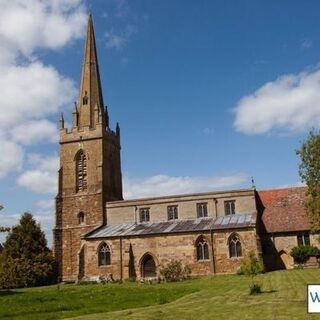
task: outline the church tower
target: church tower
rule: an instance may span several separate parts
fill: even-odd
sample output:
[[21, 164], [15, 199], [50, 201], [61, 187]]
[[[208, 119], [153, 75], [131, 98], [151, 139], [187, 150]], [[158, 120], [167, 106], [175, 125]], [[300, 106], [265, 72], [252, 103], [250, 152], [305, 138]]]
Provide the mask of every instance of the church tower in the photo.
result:
[[79, 269], [79, 259], [83, 258], [83, 249], [81, 245], [81, 236], [93, 229], [107, 223], [105, 209], [107, 201], [122, 200], [122, 182], [120, 158], [120, 128], [118, 123], [114, 132], [109, 126], [108, 109], [104, 106], [96, 47], [93, 22], [90, 14], [88, 22], [83, 61], [79, 99], [74, 105], [73, 112], [73, 125], [71, 130], [65, 128], [63, 114], [59, 122], [60, 132], [60, 155], [59, 186], [56, 201], [56, 225], [54, 229], [54, 249], [56, 258], [59, 264], [59, 273], [61, 281], [76, 281], [84, 271]]

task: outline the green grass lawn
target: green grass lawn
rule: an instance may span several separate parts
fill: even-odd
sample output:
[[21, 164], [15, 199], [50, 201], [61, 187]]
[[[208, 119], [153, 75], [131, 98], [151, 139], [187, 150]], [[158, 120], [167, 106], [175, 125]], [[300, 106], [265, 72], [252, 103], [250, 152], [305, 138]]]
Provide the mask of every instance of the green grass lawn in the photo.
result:
[[95, 320], [100, 319], [190, 319], [194, 320], [211, 319], [241, 320], [248, 319], [261, 319], [265, 320], [274, 319], [320, 319], [320, 315], [308, 315], [306, 311], [306, 283], [320, 283], [320, 269], [306, 269], [304, 270], [278, 271], [262, 275], [256, 278], [263, 286], [263, 293], [255, 296], [248, 296], [248, 285], [251, 280], [243, 276], [230, 275], [201, 278], [177, 283], [157, 284], [148, 284], [132, 283], [100, 285], [65, 285], [14, 290], [7, 292], [0, 291], [0, 319], [55, 319], [70, 318]]

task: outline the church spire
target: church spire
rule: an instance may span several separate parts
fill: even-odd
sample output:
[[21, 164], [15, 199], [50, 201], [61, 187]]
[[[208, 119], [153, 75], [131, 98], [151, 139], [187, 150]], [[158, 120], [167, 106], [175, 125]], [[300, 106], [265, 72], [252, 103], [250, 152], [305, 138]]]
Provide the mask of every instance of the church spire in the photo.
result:
[[95, 127], [97, 123], [96, 124], [95, 110], [98, 108], [101, 113], [103, 119], [104, 117], [104, 108], [99, 69], [96, 47], [92, 16], [90, 13], [88, 21], [86, 38], [84, 50], [84, 55], [82, 69], [81, 83], [80, 87], [79, 106], [78, 113], [79, 111], [79, 127], [89, 126], [90, 127]]

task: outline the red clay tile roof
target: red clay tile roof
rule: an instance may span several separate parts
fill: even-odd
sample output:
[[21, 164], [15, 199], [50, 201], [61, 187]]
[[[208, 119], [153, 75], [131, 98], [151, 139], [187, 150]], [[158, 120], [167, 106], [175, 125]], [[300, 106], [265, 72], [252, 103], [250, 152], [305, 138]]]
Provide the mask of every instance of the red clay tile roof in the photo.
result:
[[310, 229], [307, 216], [307, 213], [304, 206], [306, 187], [297, 187], [293, 188], [277, 189], [270, 190], [258, 191], [260, 199], [264, 208], [261, 219], [262, 221], [262, 227], [264, 227], [266, 232], [284, 232], [308, 230]]

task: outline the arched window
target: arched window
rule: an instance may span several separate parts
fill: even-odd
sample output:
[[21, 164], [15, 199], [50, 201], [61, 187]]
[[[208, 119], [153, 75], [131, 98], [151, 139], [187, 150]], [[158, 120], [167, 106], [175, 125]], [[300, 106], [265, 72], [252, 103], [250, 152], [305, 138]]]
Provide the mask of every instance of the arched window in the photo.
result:
[[87, 160], [86, 156], [82, 150], [77, 154], [76, 159], [76, 185], [77, 191], [83, 191], [87, 189]]
[[79, 212], [78, 215], [78, 224], [84, 224], [85, 222], [85, 216], [84, 212]]
[[111, 259], [110, 255], [111, 251], [109, 246], [105, 243], [104, 243], [99, 247], [98, 256], [98, 262], [99, 266], [106, 265], [110, 265], [111, 263]]
[[229, 240], [229, 252], [230, 258], [234, 257], [238, 257], [242, 256], [242, 252], [241, 243], [240, 239], [238, 235], [232, 235]]
[[208, 245], [204, 238], [201, 236], [198, 240], [196, 245], [197, 251], [197, 260], [208, 260], [209, 258], [209, 250]]

